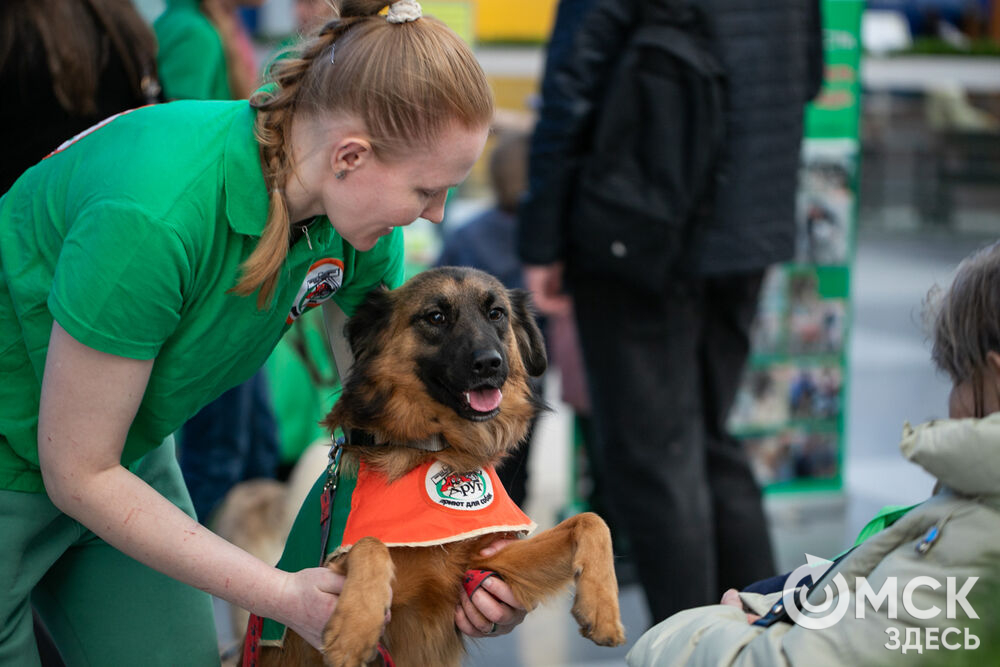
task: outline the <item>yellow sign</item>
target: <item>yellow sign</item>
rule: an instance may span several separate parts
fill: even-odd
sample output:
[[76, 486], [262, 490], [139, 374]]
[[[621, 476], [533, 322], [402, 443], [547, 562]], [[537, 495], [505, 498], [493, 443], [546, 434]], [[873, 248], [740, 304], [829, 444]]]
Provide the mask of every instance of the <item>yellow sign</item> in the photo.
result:
[[476, 0], [476, 36], [478, 40], [487, 42], [494, 41], [533, 42], [543, 43], [548, 41], [555, 15], [557, 0]]
[[421, 4], [423, 12], [444, 22], [470, 44], [476, 42], [532, 42], [541, 44], [547, 42], [554, 20], [558, 0], [423, 0]]

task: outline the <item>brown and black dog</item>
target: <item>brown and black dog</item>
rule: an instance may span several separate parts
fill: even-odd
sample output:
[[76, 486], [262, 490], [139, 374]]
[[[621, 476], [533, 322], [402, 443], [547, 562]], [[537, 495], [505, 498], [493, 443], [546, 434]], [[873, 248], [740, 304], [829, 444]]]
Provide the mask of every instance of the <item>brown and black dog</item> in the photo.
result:
[[[528, 386], [528, 376], [539, 376], [547, 367], [543, 340], [531, 312], [528, 292], [507, 289], [491, 275], [471, 269], [447, 267], [420, 273], [398, 289], [375, 291], [348, 322], [346, 334], [356, 359], [345, 383], [343, 395], [326, 420], [327, 426], [370, 435], [371, 446], [345, 446], [344, 465], [364, 464], [392, 481], [434, 458], [456, 472], [496, 466], [521, 441], [538, 406]], [[444, 667], [460, 665], [464, 644], [454, 622], [454, 611], [467, 569], [497, 571], [523, 606], [529, 610], [575, 581], [576, 595], [572, 611], [582, 635], [601, 645], [619, 645], [626, 639], [620, 620], [610, 532], [598, 515], [584, 512], [530, 538], [515, 541], [491, 557], [481, 557], [478, 552], [498, 535], [484, 535], [432, 547], [387, 546], [373, 537], [364, 537], [329, 565], [346, 576], [342, 594], [325, 630], [323, 656], [290, 630], [282, 648], [264, 647], [259, 664], [323, 664], [354, 667], [376, 659], [376, 647], [381, 640], [399, 667]], [[431, 453], [410, 444], [436, 438], [447, 447]], [[382, 632], [386, 610], [391, 608], [391, 620]]]

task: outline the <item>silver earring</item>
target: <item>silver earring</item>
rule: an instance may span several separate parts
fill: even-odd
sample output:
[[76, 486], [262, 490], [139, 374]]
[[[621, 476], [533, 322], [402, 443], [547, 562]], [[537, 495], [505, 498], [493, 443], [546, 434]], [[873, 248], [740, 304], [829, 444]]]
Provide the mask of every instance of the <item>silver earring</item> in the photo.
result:
[[344, 179], [346, 175], [346, 171], [344, 170], [340, 170], [342, 171], [339, 171], [334, 174], [336, 179], [338, 180], [342, 180]]

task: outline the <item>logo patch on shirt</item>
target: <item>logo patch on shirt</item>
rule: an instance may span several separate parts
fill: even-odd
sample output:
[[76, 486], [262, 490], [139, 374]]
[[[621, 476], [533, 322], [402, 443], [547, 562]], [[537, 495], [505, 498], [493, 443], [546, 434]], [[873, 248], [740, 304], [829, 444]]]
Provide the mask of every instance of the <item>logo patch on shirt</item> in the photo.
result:
[[331, 258], [325, 258], [314, 263], [310, 268], [296, 297], [286, 320], [286, 324], [290, 324], [307, 310], [318, 306], [331, 297], [342, 286], [344, 273], [344, 265], [339, 259]]
[[431, 465], [425, 476], [425, 488], [430, 499], [439, 506], [462, 510], [479, 510], [489, 506], [494, 501], [494, 492], [489, 475], [481, 469], [469, 472], [457, 473], [438, 461]]

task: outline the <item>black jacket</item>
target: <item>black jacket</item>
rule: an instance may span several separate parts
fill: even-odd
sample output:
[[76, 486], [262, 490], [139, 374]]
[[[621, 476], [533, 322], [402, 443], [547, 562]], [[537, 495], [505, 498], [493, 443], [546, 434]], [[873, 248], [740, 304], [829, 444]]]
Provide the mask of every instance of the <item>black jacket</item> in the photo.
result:
[[818, 92], [822, 79], [822, 48], [818, 0], [561, 0], [543, 80], [541, 114], [532, 139], [528, 192], [520, 208], [519, 253], [527, 264], [542, 264], [567, 259], [567, 238], [574, 233], [571, 204], [580, 167], [586, 160], [596, 109], [631, 32], [640, 24], [642, 11], [656, 11], [685, 22], [694, 11], [707, 28], [710, 44], [727, 72], [726, 140], [709, 215], [688, 221], [691, 226], [682, 254], [683, 270], [703, 275], [754, 270], [793, 257], [795, 232], [794, 209], [804, 104]]

